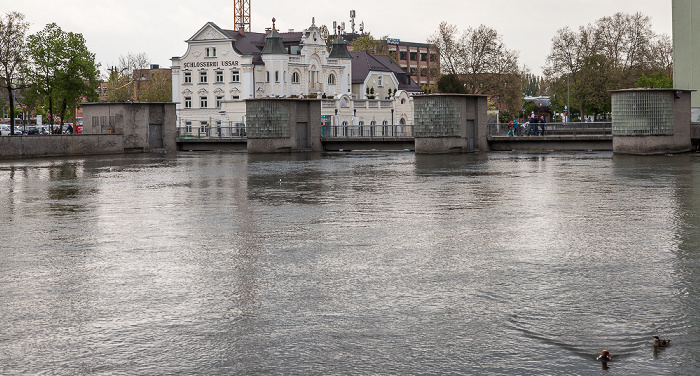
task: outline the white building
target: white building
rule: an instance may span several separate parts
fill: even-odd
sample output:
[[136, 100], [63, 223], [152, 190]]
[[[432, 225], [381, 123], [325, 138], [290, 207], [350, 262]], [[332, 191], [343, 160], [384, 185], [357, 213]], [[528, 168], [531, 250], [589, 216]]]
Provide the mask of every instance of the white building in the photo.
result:
[[[275, 28], [273, 19], [272, 29], [265, 33], [254, 33], [241, 30], [225, 30], [210, 22], [205, 25], [187, 41], [188, 47], [184, 56], [172, 58], [173, 102], [177, 103], [178, 127], [186, 127], [188, 132], [201, 134], [214, 127], [245, 123], [245, 100], [253, 98], [314, 96], [325, 99], [323, 109], [331, 124], [354, 124], [375, 122], [379, 124], [385, 122], [410, 124], [412, 120], [412, 104], [409, 93], [420, 92], [420, 88], [406, 75], [399, 77], [403, 72], [397, 65], [393, 66], [380, 58], [351, 56], [342, 37], [336, 37], [330, 49], [326, 45], [326, 38], [312, 20], [311, 26], [302, 32], [279, 33]], [[367, 103], [366, 91], [371, 87], [374, 92], [374, 99]], [[399, 112], [395, 107], [398, 102], [403, 106]], [[363, 100], [355, 106], [354, 100]]]

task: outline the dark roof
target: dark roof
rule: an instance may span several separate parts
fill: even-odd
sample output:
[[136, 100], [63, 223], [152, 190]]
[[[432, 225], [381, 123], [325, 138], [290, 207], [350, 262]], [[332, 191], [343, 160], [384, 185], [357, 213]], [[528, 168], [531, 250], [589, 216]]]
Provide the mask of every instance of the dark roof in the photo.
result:
[[396, 77], [399, 83], [398, 89], [410, 92], [422, 92], [420, 86], [399, 66], [387, 55], [374, 55], [364, 52], [350, 52], [352, 59], [352, 84], [359, 84], [363, 83], [370, 71], [384, 72], [393, 73]]
[[[248, 32], [242, 33], [235, 30], [223, 30], [230, 38], [234, 40], [234, 47], [238, 53], [245, 55], [254, 55], [253, 64], [262, 64], [263, 62], [261, 56], [265, 47], [267, 34], [265, 33]], [[296, 32], [278, 33], [275, 31], [276, 34], [281, 37], [282, 45], [286, 50], [286, 52], [279, 51], [279, 46], [276, 48], [274, 53], [289, 53], [289, 48], [292, 46], [300, 46], [303, 32]]]
[[330, 51], [329, 58], [334, 58], [351, 59], [347, 46], [347, 44], [341, 36], [337, 36], [334, 40]]
[[288, 54], [288, 50], [285, 47], [283, 43], [283, 39], [279, 33], [274, 29], [272, 29], [269, 34], [265, 38], [265, 44], [261, 54]]

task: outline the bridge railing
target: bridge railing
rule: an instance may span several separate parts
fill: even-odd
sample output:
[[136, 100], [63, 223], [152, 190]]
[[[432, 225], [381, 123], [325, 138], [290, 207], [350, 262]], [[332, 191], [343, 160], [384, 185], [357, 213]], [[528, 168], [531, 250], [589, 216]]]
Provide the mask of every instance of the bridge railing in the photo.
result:
[[[592, 135], [612, 135], [612, 122], [567, 122], [565, 123], [546, 123], [544, 135], [548, 136], [571, 135], [569, 136]], [[493, 123], [488, 125], [488, 136], [508, 136], [508, 123]], [[522, 123], [518, 124], [519, 130], [515, 135], [526, 136], [528, 133], [528, 128], [531, 124], [534, 128], [535, 124]], [[538, 122], [536, 125], [541, 126]], [[539, 128], [537, 133], [539, 134]]]
[[234, 123], [233, 122], [228, 125], [204, 126], [183, 126], [177, 127], [177, 137], [179, 138], [219, 139], [246, 138], [246, 127], [244, 123], [240, 122]]
[[336, 126], [322, 125], [321, 132], [322, 137], [332, 137], [365, 138], [388, 137], [414, 137], [413, 125], [342, 125]]

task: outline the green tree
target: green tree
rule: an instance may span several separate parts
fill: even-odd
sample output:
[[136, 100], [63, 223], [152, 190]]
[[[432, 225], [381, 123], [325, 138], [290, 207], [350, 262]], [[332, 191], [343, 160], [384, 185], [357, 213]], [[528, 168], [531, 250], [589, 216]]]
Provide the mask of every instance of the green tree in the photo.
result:
[[379, 39], [376, 39], [372, 37], [371, 33], [365, 32], [358, 37], [350, 43], [350, 45], [354, 51], [371, 53], [379, 55], [390, 55], [387, 40], [389, 36], [384, 36]]
[[456, 74], [446, 74], [441, 77], [437, 82], [437, 88], [439, 92], [444, 93], [449, 93], [466, 94], [465, 82]]
[[31, 81], [37, 92], [43, 96], [49, 119], [49, 124], [53, 126], [54, 116], [59, 116], [62, 124], [69, 108], [75, 108], [83, 95], [94, 99], [96, 89], [99, 85], [99, 76], [98, 67], [95, 63], [95, 56], [87, 49], [83, 35], [64, 31], [54, 23], [50, 23], [42, 30], [28, 37], [28, 51], [32, 62]]
[[0, 84], [7, 93], [10, 111], [11, 127], [11, 134], [14, 134], [15, 105], [13, 92], [16, 88], [17, 79], [21, 80], [21, 77], [25, 70], [27, 62], [25, 46], [26, 34], [29, 28], [29, 23], [24, 22], [24, 14], [17, 12], [10, 12], [0, 16]]
[[166, 71], [158, 70], [151, 74], [151, 76], [141, 94], [139, 100], [147, 102], [172, 102], [172, 85], [171, 76]]
[[648, 77], [644, 74], [639, 78], [635, 82], [635, 87], [654, 88], [673, 88], [673, 78], [667, 77], [665, 73], [661, 71], [652, 74]]
[[544, 71], [551, 86], [547, 89], [560, 98], [570, 98], [571, 107], [577, 108], [582, 118], [587, 113], [599, 114], [610, 112], [610, 96], [607, 90], [633, 87], [637, 78], [660, 71], [667, 77], [671, 77], [672, 65], [672, 44], [668, 36], [655, 34], [652, 30], [650, 18], [639, 13], [631, 14], [617, 13], [612, 16], [599, 18], [594, 24], [582, 26], [576, 31], [566, 27], [559, 30], [552, 40], [551, 52], [548, 56]]

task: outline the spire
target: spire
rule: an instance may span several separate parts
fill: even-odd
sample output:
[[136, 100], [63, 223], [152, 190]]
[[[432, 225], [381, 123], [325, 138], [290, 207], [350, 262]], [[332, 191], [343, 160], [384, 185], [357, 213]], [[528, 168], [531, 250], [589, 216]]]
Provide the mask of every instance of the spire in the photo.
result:
[[287, 54], [287, 51], [284, 46], [282, 36], [276, 31], [275, 25], [276, 19], [274, 18], [272, 19], [273, 25], [271, 32], [265, 37], [265, 44], [261, 54]]
[[344, 59], [350, 59], [352, 58], [349, 53], [347, 48], [347, 44], [339, 33], [334, 40], [329, 54], [329, 58]]

